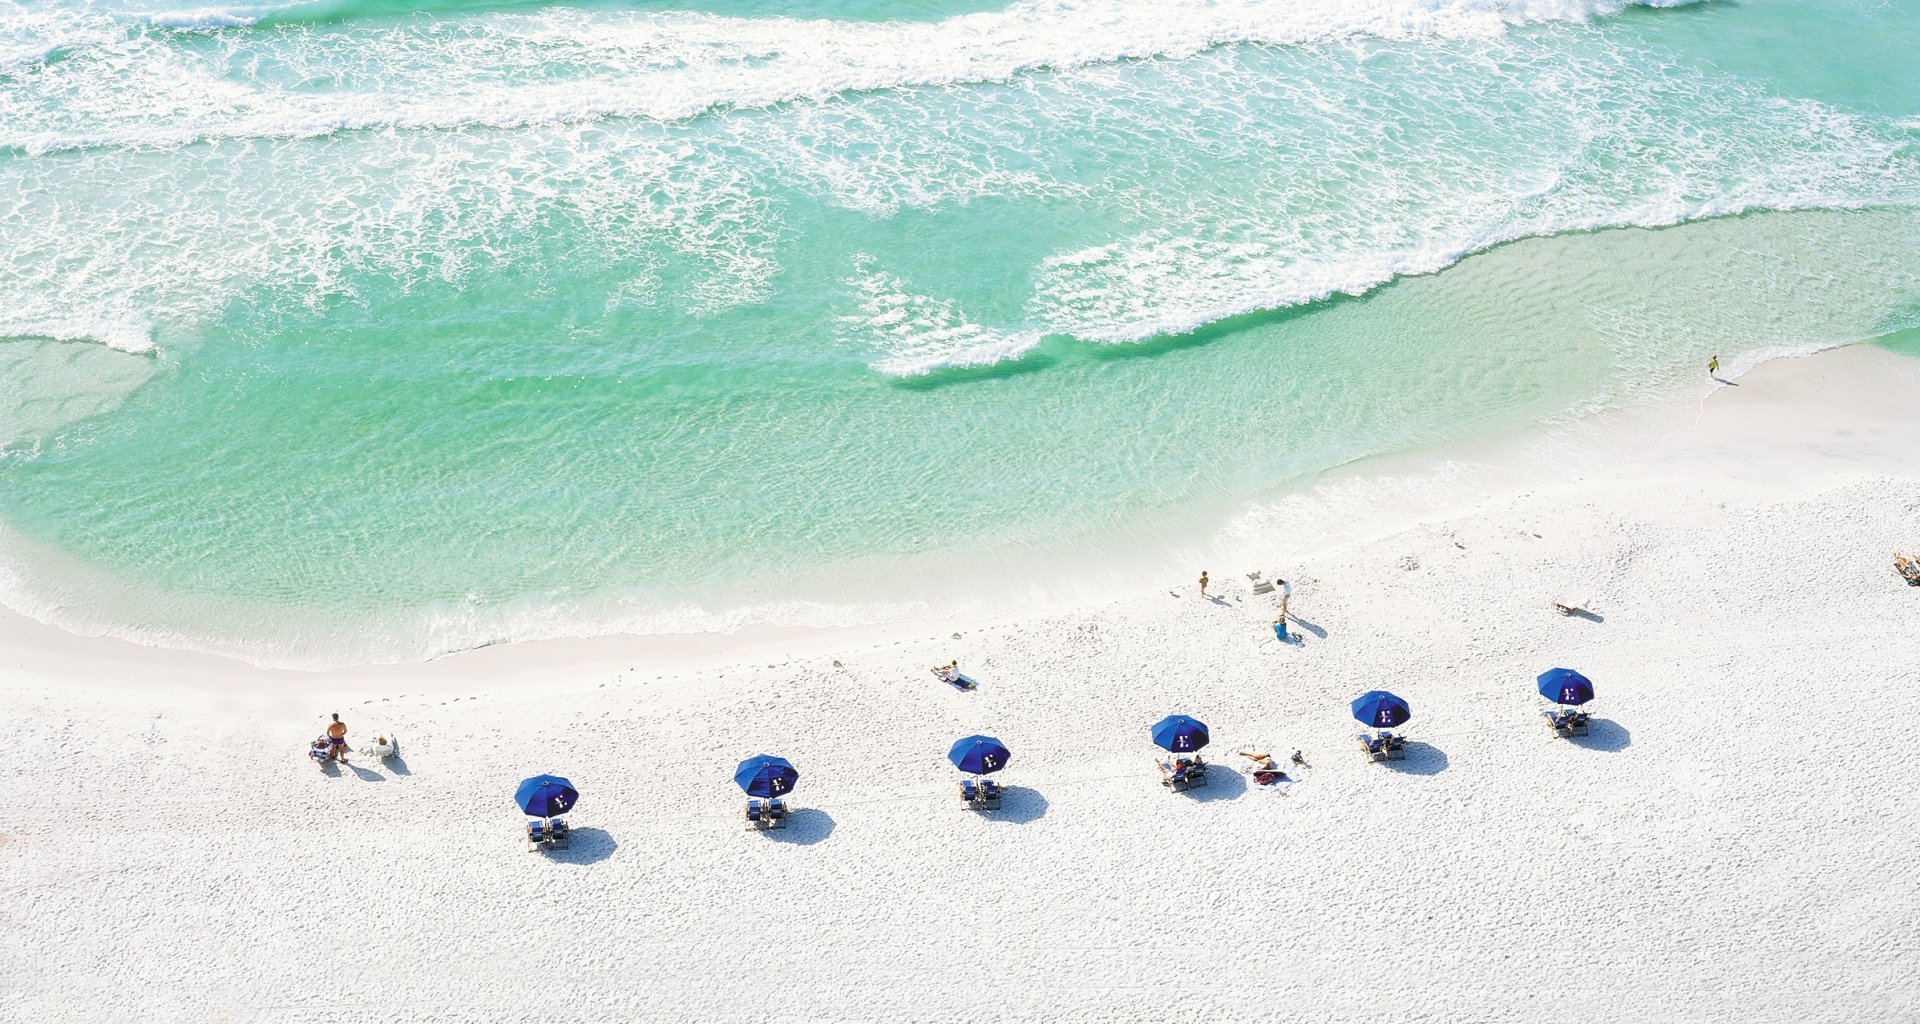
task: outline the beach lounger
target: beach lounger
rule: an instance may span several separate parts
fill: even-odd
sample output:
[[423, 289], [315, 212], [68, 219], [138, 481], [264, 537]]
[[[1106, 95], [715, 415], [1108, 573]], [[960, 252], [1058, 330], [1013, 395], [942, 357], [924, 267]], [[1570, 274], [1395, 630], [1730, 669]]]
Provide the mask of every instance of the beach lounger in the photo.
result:
[[964, 803], [972, 810], [991, 810], [999, 808], [1001, 801], [1001, 788], [998, 784], [983, 780], [978, 781], [970, 779], [961, 781], [960, 788]]
[[750, 830], [763, 830], [780, 829], [786, 827], [789, 812], [787, 806], [778, 797], [771, 800], [749, 799], [745, 811], [746, 827]]
[[548, 844], [551, 849], [565, 849], [570, 847], [571, 830], [567, 822], [562, 818], [555, 817], [548, 822]]
[[526, 834], [529, 851], [548, 850], [564, 848], [568, 845], [567, 827], [564, 822], [556, 820], [551, 827], [547, 822], [539, 820], [530, 820], [527, 824]]
[[1177, 760], [1173, 763], [1159, 762], [1163, 777], [1163, 785], [1175, 792], [1181, 792], [1193, 788], [1206, 786], [1206, 764], [1197, 757], [1190, 761], [1183, 759]]
[[1358, 736], [1360, 747], [1370, 762], [1377, 761], [1384, 762], [1388, 757], [1387, 745], [1376, 737], [1363, 733]]

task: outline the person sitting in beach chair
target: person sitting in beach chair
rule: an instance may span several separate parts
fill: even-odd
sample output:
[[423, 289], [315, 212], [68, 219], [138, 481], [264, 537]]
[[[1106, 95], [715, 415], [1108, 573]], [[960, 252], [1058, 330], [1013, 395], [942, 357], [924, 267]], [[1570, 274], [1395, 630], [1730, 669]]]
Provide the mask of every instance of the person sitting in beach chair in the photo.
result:
[[318, 764], [323, 766], [332, 759], [331, 750], [325, 736], [314, 739], [307, 751], [308, 756]]
[[1207, 785], [1207, 764], [1197, 755], [1191, 758], [1177, 758], [1170, 762], [1158, 762], [1163, 775], [1163, 785], [1177, 791]]
[[360, 752], [364, 755], [382, 759], [392, 758], [398, 754], [397, 738], [390, 738], [382, 734], [377, 737], [374, 743], [366, 747], [361, 748]]
[[1002, 796], [1002, 787], [997, 783], [984, 779], [966, 779], [961, 782], [960, 789], [963, 800], [972, 810], [992, 810], [1000, 807]]
[[1911, 586], [1920, 586], [1920, 557], [1910, 558], [1895, 552], [1893, 557], [1898, 574]]

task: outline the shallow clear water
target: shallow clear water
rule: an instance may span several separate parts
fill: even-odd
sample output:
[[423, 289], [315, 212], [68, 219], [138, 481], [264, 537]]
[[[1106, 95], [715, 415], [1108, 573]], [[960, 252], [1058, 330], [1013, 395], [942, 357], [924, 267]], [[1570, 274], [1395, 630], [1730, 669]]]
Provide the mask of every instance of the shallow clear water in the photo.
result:
[[0, 5], [0, 495], [7, 600], [68, 625], [297, 663], [403, 657], [510, 637], [708, 624], [731, 609], [831, 621], [832, 606], [935, 595], [866, 590], [902, 559], [1005, 562], [1066, 545], [1156, 543], [1329, 466], [1425, 444], [1529, 429], [1667, 391], [1704, 362], [1888, 336], [1920, 321], [1920, 19], [1912, 5], [1846, 2], [1636, 7], [1565, 2], [709, 4], [387, 4], [327, 1], [266, 7]]

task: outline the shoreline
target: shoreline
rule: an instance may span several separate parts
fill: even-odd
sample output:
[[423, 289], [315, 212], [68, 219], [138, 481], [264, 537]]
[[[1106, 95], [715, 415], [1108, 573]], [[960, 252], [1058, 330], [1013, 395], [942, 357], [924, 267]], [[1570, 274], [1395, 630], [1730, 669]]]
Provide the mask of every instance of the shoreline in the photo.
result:
[[[505, 641], [416, 661], [310, 668], [264, 666], [221, 652], [150, 645], [114, 636], [78, 634], [0, 607], [0, 654], [13, 674], [51, 678], [77, 669], [114, 678], [132, 670], [161, 685], [235, 694], [268, 682], [293, 694], [313, 686], [459, 693], [481, 678], [487, 685], [540, 686], [556, 664], [661, 678], [739, 665], [785, 663], [835, 650], [862, 650], [1002, 628], [1019, 621], [1064, 615], [1157, 592], [1169, 585], [1191, 587], [1178, 566], [1228, 566], [1213, 573], [1219, 582], [1237, 581], [1249, 569], [1312, 560], [1421, 526], [1471, 515], [1479, 504], [1579, 485], [1595, 476], [1626, 471], [1645, 477], [1671, 471], [1659, 453], [1704, 428], [1710, 436], [1736, 434], [1752, 424], [1723, 426], [1715, 410], [1748, 421], [1807, 400], [1838, 408], [1830, 390], [1892, 375], [1920, 380], [1920, 361], [1862, 343], [1761, 358], [1730, 384], [1716, 384], [1693, 404], [1684, 399], [1608, 410], [1532, 436], [1470, 440], [1369, 457], [1252, 503], [1209, 534], [1183, 543], [1165, 542], [1133, 567], [1123, 567], [1078, 586], [1058, 586], [998, 615], [983, 615], [974, 600], [938, 612], [843, 625], [811, 626], [754, 622], [733, 630], [663, 633], [615, 633]], [[1060, 572], [1087, 571], [1095, 555], [1064, 555]], [[1886, 472], [1904, 468], [1896, 455], [1875, 461]], [[1388, 514], [1377, 509], [1396, 502], [1406, 507]], [[1310, 538], [1275, 542], [1273, 536]], [[1818, 458], [1800, 460], [1817, 469]]]
[[[1285, 564], [1294, 585], [1292, 643], [1275, 642], [1269, 603], [1217, 562], [1215, 601], [1184, 581], [1059, 611], [868, 636], [721, 638], [730, 649], [664, 651], [633, 638], [512, 645], [390, 670], [298, 673], [0, 626], [0, 905], [0, 1011], [22, 1019], [590, 1021], [673, 1019], [968, 1020], [980, 1014], [983, 969], [1007, 993], [992, 1010], [1002, 1020], [1278, 1020], [1333, 1024], [1379, 1020], [1377, 992], [1354, 993], [1353, 964], [1386, 964], [1430, 1018], [1520, 1024], [1540, 1020], [1543, 990], [1567, 1020], [1906, 1021], [1920, 998], [1912, 823], [1920, 814], [1911, 761], [1875, 741], [1884, 694], [1919, 687], [1920, 593], [1893, 575], [1888, 549], [1920, 547], [1920, 362], [1864, 348], [1757, 369], [1630, 459], [1554, 483], [1509, 490]], [[510, 797], [519, 778], [551, 771], [579, 787], [569, 851], [528, 853]], [[802, 774], [786, 831], [744, 832], [734, 764], [761, 751], [790, 758]], [[1210, 786], [1179, 795], [1162, 788], [1147, 726], [1173, 712], [1210, 725]], [[946, 749], [967, 733], [993, 734], [1009, 747], [1004, 808], [984, 815], [959, 807]], [[1414, 707], [1406, 761], [1370, 765], [1356, 751], [1348, 701], [1389, 687]], [[1543, 726], [1533, 676], [1560, 664], [1594, 679], [1592, 734], [1560, 740]], [[398, 736], [404, 758], [316, 771], [303, 748], [337, 710], [356, 748], [378, 733]], [[1269, 789], [1240, 771], [1237, 750], [1303, 751], [1308, 765]], [[957, 693], [926, 672], [953, 657], [981, 686]], [[1196, 1002], [1190, 974], [1163, 971], [1172, 955], [1183, 968], [1230, 967]], [[1541, 949], [1579, 949], [1579, 971], [1539, 958]], [[529, 1005], [528, 976], [566, 978]], [[1547, 607], [1570, 596], [1594, 613], [1567, 619]], [[790, 951], [773, 965], [741, 949]]]

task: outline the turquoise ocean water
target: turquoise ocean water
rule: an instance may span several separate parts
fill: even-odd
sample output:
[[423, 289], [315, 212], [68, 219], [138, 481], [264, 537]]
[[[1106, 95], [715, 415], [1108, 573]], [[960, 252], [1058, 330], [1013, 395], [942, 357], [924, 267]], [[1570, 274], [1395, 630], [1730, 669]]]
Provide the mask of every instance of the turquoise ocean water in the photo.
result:
[[1752, 0], [1645, 6], [1595, 0], [847, 0], [584, 3], [328, 0], [271, 5], [0, 0], [0, 600], [68, 627], [297, 665], [406, 659], [508, 638], [854, 619], [941, 597], [941, 581], [1067, 548], [1121, 557], [1230, 517], [1235, 509], [1354, 460], [1478, 437], [1514, 436], [1695, 385], [1708, 353], [1736, 367], [1772, 354], [1878, 339], [1913, 352], [1920, 306], [1920, 3], [1895, 0]]

